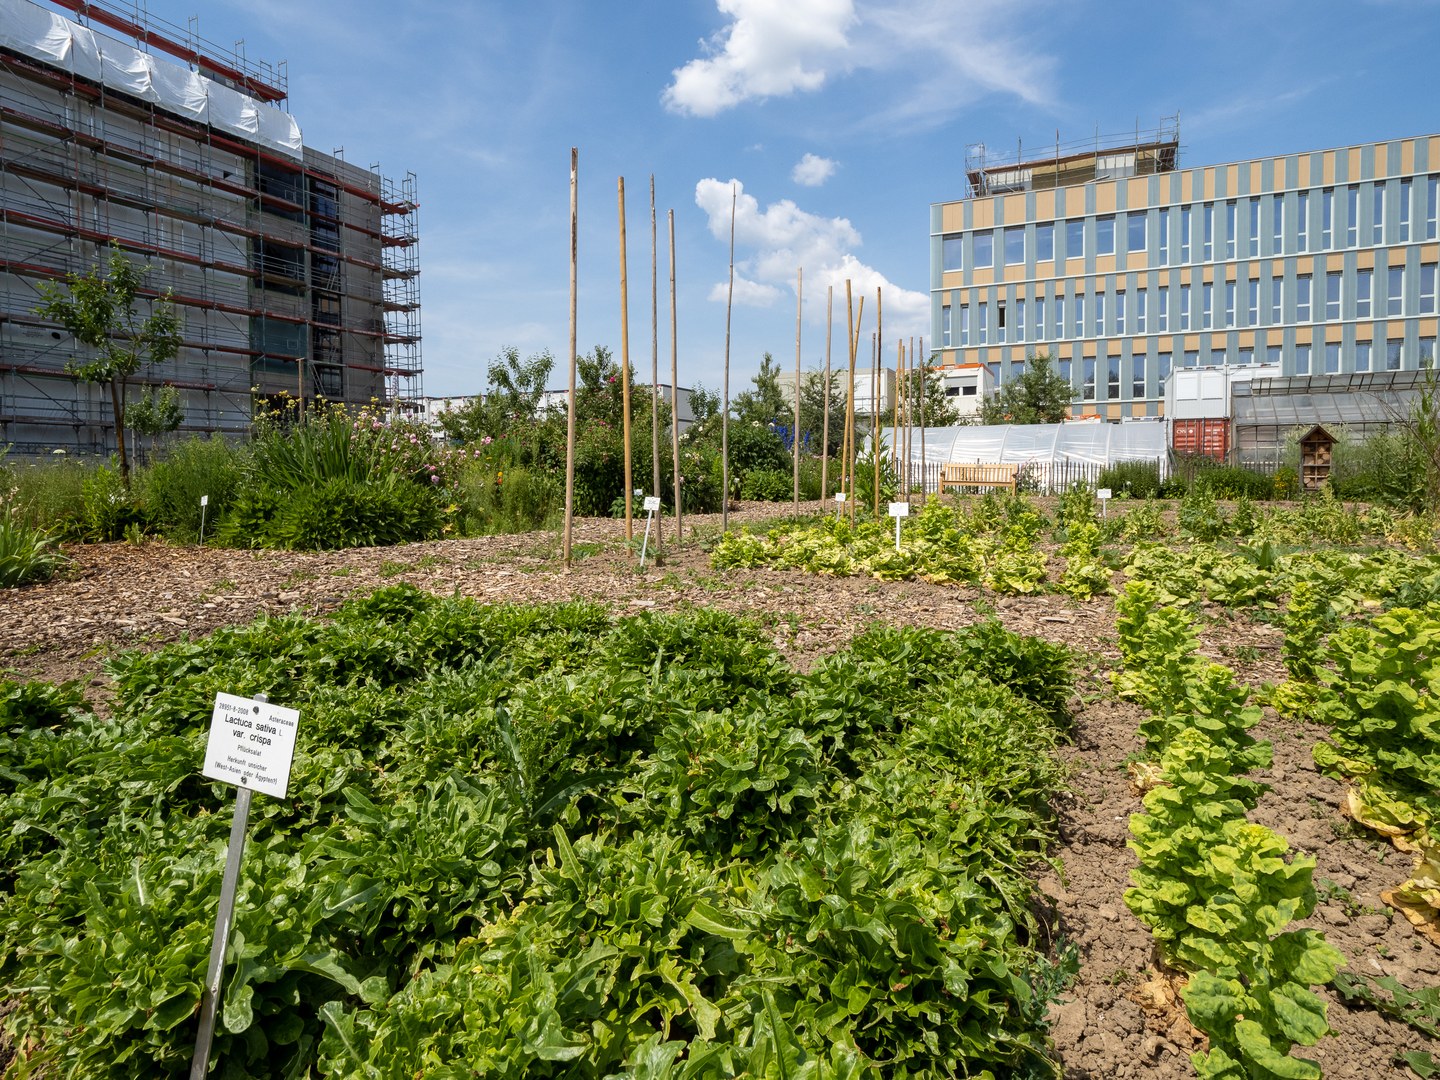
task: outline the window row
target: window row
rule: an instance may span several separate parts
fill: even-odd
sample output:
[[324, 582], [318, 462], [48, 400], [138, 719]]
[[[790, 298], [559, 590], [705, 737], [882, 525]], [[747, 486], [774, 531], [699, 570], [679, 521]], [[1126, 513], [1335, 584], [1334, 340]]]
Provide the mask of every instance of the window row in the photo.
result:
[[[1435, 239], [1440, 228], [1440, 177], [1420, 178], [1421, 203], [1416, 205], [1416, 183], [1409, 177], [1397, 182], [1393, 219], [1387, 222], [1387, 183], [1374, 184], [1363, 201], [1361, 185], [1246, 197], [1195, 206], [1182, 204], [1174, 215], [1166, 208], [973, 231], [970, 235], [969, 268], [978, 269], [1025, 264], [1030, 254], [1036, 262], [1064, 261], [1116, 254], [1118, 243], [1127, 253], [1146, 253], [1153, 226], [1159, 264], [1202, 262], [1334, 250], [1338, 248]], [[947, 272], [966, 269], [965, 234], [955, 233], [942, 236], [942, 269]], [[1412, 213], [1424, 218], [1420, 229], [1412, 228]], [[1286, 232], [1287, 219], [1294, 222], [1293, 231]], [[1057, 255], [1057, 233], [1063, 244]], [[1176, 234], [1172, 248], [1172, 216]]]
[[[1054, 361], [1058, 375], [1072, 386], [1075, 401], [1097, 401], [1097, 370], [1106, 374], [1105, 400], [1130, 400], [1162, 396], [1176, 360], [1172, 353], [1161, 353], [1152, 358], [1142, 354]], [[1383, 342], [1358, 342], [1347, 347], [1337, 343], [1297, 344], [1288, 348], [1295, 375], [1326, 374], [1402, 370], [1408, 360], [1404, 340], [1394, 339]], [[1179, 368], [1242, 366], [1257, 363], [1256, 349], [1246, 347], [1228, 353], [1223, 347], [1206, 350], [1186, 350], [1179, 355]], [[1420, 339], [1413, 367], [1422, 367], [1436, 357], [1436, 338]], [[1005, 377], [1014, 380], [1024, 372], [1024, 362], [1011, 362], [1006, 377], [999, 363], [992, 362], [985, 365], [996, 382]], [[1267, 345], [1260, 356], [1265, 364], [1284, 366], [1286, 346]], [[1147, 379], [1153, 371], [1155, 392], [1151, 393]]]
[[1127, 291], [977, 302], [959, 305], [958, 328], [954, 324], [951, 305], [942, 306], [941, 347], [1050, 341], [1056, 339], [1262, 327], [1314, 322], [1437, 314], [1437, 263], [1421, 263], [1413, 302], [1408, 300], [1406, 267], [1381, 269], [1378, 294], [1375, 270], [1360, 269], [1350, 276], [1336, 270], [1323, 274], [1323, 294], [1317, 295], [1314, 275], [1192, 285], [1158, 286], [1152, 307], [1149, 288]]

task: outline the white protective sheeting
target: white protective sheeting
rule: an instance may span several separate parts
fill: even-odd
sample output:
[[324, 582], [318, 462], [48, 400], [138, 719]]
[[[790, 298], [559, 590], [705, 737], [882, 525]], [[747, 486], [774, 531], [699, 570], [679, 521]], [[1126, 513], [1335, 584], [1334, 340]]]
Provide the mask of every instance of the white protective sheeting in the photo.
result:
[[[1046, 425], [983, 425], [925, 429], [924, 461], [931, 464], [958, 463], [1008, 463], [1041, 465], [1075, 463], [1105, 467], [1121, 461], [1163, 461], [1167, 456], [1166, 426], [1158, 420], [1136, 420], [1117, 424], [1081, 421]], [[921, 461], [919, 427], [915, 427], [910, 440], [915, 461]], [[892, 430], [882, 429], [880, 435], [882, 446], [891, 446]]]
[[29, 0], [0, 0], [0, 46], [15, 52], [152, 103], [168, 111], [267, 148], [299, 162], [303, 156], [303, 142], [298, 124], [291, 115], [181, 66], [154, 57], [122, 42], [99, 35], [57, 13], [48, 12]]

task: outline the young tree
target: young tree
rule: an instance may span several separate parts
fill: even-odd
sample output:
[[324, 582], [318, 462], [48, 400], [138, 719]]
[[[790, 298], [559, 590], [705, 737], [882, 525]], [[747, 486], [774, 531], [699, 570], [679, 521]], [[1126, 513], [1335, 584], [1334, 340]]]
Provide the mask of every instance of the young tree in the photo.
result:
[[[160, 437], [178, 429], [183, 421], [184, 415], [178, 391], [173, 385], [165, 385], [156, 390], [146, 387], [139, 398], [126, 405], [126, 421], [136, 435], [148, 437], [152, 454], [156, 451]], [[144, 448], [142, 444], [136, 447], [139, 452], [141, 466], [145, 464]]]
[[902, 403], [906, 398], [907, 391], [913, 425], [919, 426], [921, 416], [921, 396], [923, 392], [925, 426], [932, 428], [955, 426], [961, 422], [959, 410], [954, 399], [946, 396], [943, 377], [939, 370], [928, 367], [911, 369], [906, 378], [907, 386], [901, 390]]
[[139, 291], [147, 267], [136, 267], [112, 241], [105, 274], [98, 266], [83, 274], [68, 274], [64, 284], [48, 282], [39, 286], [44, 302], [34, 310], [39, 316], [61, 323], [74, 339], [91, 350], [90, 360], [72, 358], [66, 368], [84, 381], [109, 386], [122, 481], [127, 488], [131, 482], [125, 437], [126, 419], [125, 394], [128, 381], [144, 364], [159, 364], [174, 358], [181, 344], [179, 325], [168, 291], [147, 304], [150, 313], [142, 314]]
[[770, 353], [763, 354], [760, 370], [753, 378], [754, 389], [744, 391], [736, 395], [731, 404], [732, 413], [738, 422], [757, 422], [766, 427], [776, 423], [788, 423], [792, 417], [793, 402], [788, 401], [779, 384], [780, 369]]
[[697, 381], [690, 392], [689, 402], [692, 415], [695, 423], [701, 423], [718, 414], [720, 406], [720, 398], [718, 393], [708, 389]]
[[[824, 421], [826, 398], [825, 376], [823, 372], [810, 372], [803, 375], [801, 385], [801, 431], [809, 436], [811, 453], [818, 455], [821, 449], [821, 439], [825, 429]], [[843, 380], [832, 375], [829, 397], [829, 454], [834, 457], [841, 448], [843, 436], [846, 405]]]
[[1072, 397], [1071, 385], [1051, 368], [1052, 359], [1046, 352], [1029, 357], [1021, 375], [1003, 387], [999, 395], [982, 403], [980, 416], [982, 424], [1040, 424], [1057, 423], [1065, 419]]

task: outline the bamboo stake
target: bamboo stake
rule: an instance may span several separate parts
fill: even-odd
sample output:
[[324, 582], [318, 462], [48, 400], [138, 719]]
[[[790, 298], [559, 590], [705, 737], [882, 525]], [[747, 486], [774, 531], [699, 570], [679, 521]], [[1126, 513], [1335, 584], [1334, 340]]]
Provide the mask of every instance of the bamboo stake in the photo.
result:
[[792, 433], [793, 485], [793, 512], [798, 516], [799, 508], [800, 420], [801, 337], [801, 325], [803, 305], [803, 267], [797, 269], [796, 359], [795, 364], [794, 405], [794, 421]]
[[625, 535], [627, 542], [633, 540], [633, 473], [630, 365], [628, 335], [628, 276], [625, 183], [623, 176], [618, 179], [618, 203], [622, 369], [623, 425], [625, 500]]
[[728, 440], [729, 387], [731, 330], [731, 318], [733, 303], [734, 259], [734, 243], [737, 189], [732, 180], [732, 209], [730, 233], [729, 266], [729, 281], [727, 294], [726, 327], [722, 394], [722, 535], [728, 531], [729, 475]]
[[[872, 410], [872, 441], [874, 449], [874, 458], [873, 511], [878, 521], [879, 515], [880, 475], [879, 430], [879, 403], [876, 397]], [[875, 383], [878, 392], [882, 374], [880, 365], [881, 359], [880, 348], [883, 341], [883, 313], [881, 287], [877, 286], [877, 304], [876, 308], [877, 328], [875, 338], [874, 359]]]
[[[652, 457], [652, 495], [658, 497], [660, 493], [661, 480], [660, 473], [658, 405], [658, 302], [657, 279], [658, 250], [656, 230], [656, 213], [654, 189], [654, 175], [650, 175], [650, 213], [652, 260], [652, 377], [651, 381]], [[654, 558], [656, 567], [663, 565], [662, 539], [663, 535], [663, 523], [657, 522]]]
[[833, 321], [833, 284], [827, 287], [827, 321], [824, 375], [824, 396], [822, 430], [822, 482], [821, 495], [822, 507], [829, 495], [828, 484], [828, 466], [829, 462], [828, 447], [831, 389], [831, 336]]
[[[914, 419], [915, 407], [914, 403], [916, 363], [920, 356], [915, 350], [915, 338], [911, 337], [907, 354], [906, 456], [907, 462], [907, 502], [913, 485], [914, 431]], [[922, 366], [919, 382], [919, 392], [923, 395], [924, 381]]]
[[[892, 439], [890, 449], [890, 456], [892, 467], [898, 471], [900, 467], [900, 450], [898, 440], [895, 436], [899, 429], [900, 415], [900, 396], [897, 392], [892, 398]], [[897, 379], [901, 370], [902, 364], [902, 359], [897, 348]], [[883, 340], [880, 346], [883, 352]]]
[[[855, 505], [858, 489], [855, 466], [857, 457], [855, 391], [860, 327], [863, 320], [864, 297], [862, 294], [853, 324], [847, 322], [847, 341], [849, 352], [849, 384], [847, 414], [847, 426], [848, 448], [846, 459], [849, 485], [848, 499], [850, 523], [854, 526], [856, 511]], [[847, 312], [850, 308], [851, 284], [847, 278]]]
[[919, 342], [921, 365], [921, 391], [919, 411], [920, 431], [920, 449], [922, 493], [922, 499], [928, 499], [928, 460], [926, 456], [925, 437], [926, 422], [925, 413], [925, 393], [929, 370], [929, 366], [924, 356], [924, 341], [922, 336]]
[[569, 294], [569, 387], [567, 429], [565, 511], [563, 533], [563, 562], [567, 569], [571, 568], [574, 500], [574, 480], [576, 437], [577, 306], [578, 228], [578, 148], [572, 146], [570, 177], [570, 249]]
[[673, 478], [672, 483], [675, 518], [675, 542], [679, 543], [683, 535], [680, 450], [679, 443], [678, 412], [678, 346], [676, 308], [676, 258], [674, 212], [671, 208], [667, 213], [669, 238], [671, 361], [671, 430]]
[[879, 417], [880, 409], [878, 395], [880, 383], [880, 367], [879, 344], [876, 334], [872, 332], [871, 367], [871, 424], [873, 469], [872, 502], [872, 512], [878, 520], [880, 467], [879, 434]]
[[854, 370], [855, 366], [854, 339], [854, 307], [852, 299], [851, 282], [847, 278], [846, 285], [847, 319], [846, 342], [849, 359], [848, 366], [849, 376], [846, 395], [846, 422], [842, 437], [840, 490], [847, 493], [847, 500], [853, 502], [853, 469], [852, 452], [854, 417]]

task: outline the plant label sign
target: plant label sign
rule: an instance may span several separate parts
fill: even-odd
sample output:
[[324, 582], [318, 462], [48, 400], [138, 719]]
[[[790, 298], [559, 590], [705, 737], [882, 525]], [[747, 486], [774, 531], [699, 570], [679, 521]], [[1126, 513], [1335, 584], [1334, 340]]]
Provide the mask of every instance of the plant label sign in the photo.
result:
[[299, 718], [299, 711], [244, 697], [219, 692], [216, 696], [202, 774], [209, 778], [275, 797], [284, 797], [287, 791]]
[[643, 508], [645, 512], [659, 512], [661, 508], [661, 501], [659, 496], [646, 496], [644, 500]]
[[1101, 488], [1096, 491], [1096, 496], [1100, 501], [1109, 500], [1112, 496], [1112, 490], [1108, 488]]
[[909, 516], [910, 508], [910, 503], [901, 501], [903, 502], [892, 502], [888, 504], [888, 515], [898, 519]]
[[834, 501], [837, 503], [844, 503], [847, 499], [846, 493], [842, 492], [837, 492], [834, 496]]

